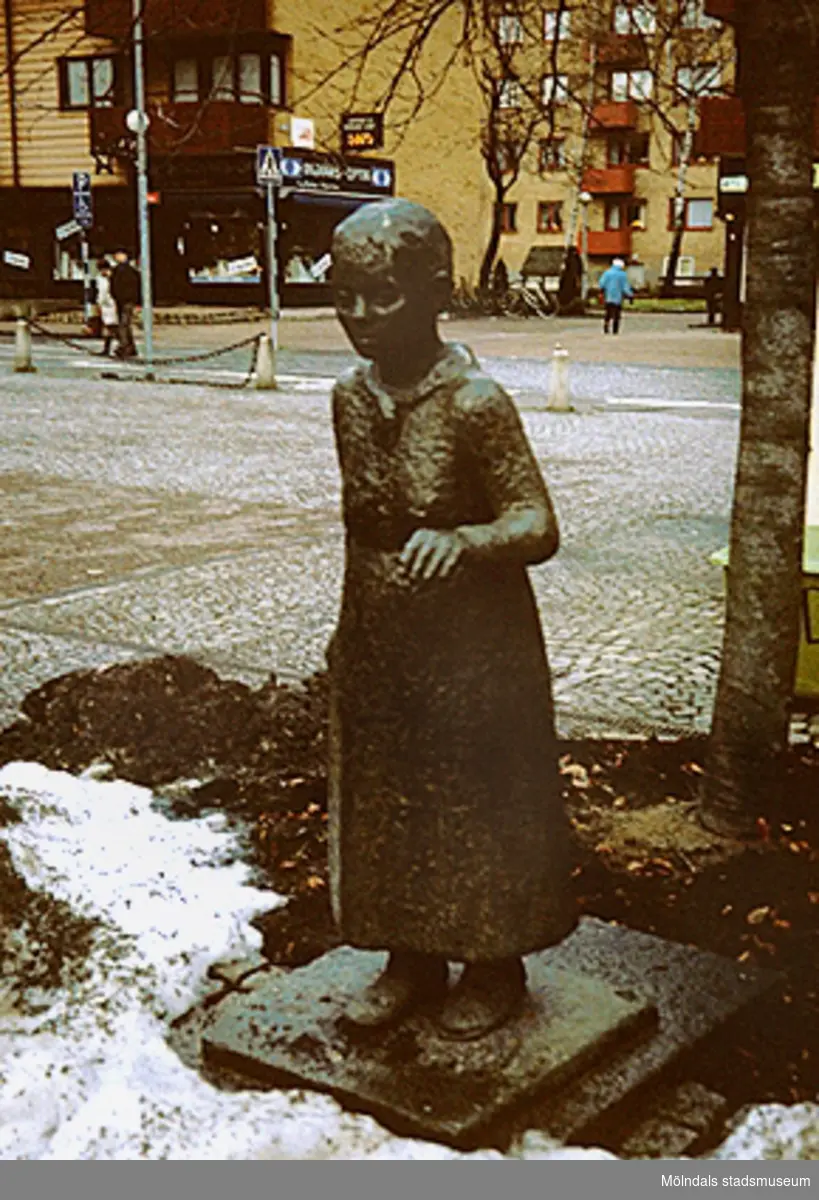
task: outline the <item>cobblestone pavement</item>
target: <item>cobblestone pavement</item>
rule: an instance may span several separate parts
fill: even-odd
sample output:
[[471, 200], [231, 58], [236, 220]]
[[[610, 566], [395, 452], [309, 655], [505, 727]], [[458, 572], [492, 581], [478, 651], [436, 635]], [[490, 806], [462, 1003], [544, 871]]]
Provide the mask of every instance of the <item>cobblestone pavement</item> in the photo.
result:
[[[338, 606], [342, 558], [336, 471], [326, 389], [272, 393], [8, 375], [0, 402], [0, 487], [3, 501], [0, 570], [0, 724], [11, 720], [23, 694], [49, 677], [79, 667], [165, 652], [193, 654], [227, 675], [258, 683], [272, 670], [291, 680], [320, 667]], [[555, 561], [532, 571], [554, 672], [559, 727], [564, 734], [675, 734], [708, 727], [721, 637], [722, 577], [708, 556], [726, 543], [738, 419], [728, 408], [552, 414], [531, 407], [522, 395], [524, 419], [550, 484], [561, 521], [564, 544]], [[721, 371], [678, 372], [681, 388], [733, 402], [735, 384]]]

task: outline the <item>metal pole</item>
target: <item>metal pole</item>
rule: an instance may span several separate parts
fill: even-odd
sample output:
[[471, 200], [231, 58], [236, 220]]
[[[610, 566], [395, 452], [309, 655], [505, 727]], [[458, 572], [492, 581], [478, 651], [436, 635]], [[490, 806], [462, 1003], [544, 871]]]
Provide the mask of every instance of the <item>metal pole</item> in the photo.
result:
[[143, 335], [144, 339], [144, 357], [150, 370], [153, 360], [153, 307], [149, 217], [147, 198], [148, 185], [147, 170], [147, 118], [145, 106], [144, 62], [143, 43], [144, 35], [143, 22], [144, 0], [133, 0], [133, 36], [135, 109], [138, 115], [137, 140], [137, 201], [139, 232]]
[[268, 182], [266, 186], [267, 238], [268, 273], [271, 347], [275, 357], [278, 350], [278, 334], [279, 302], [278, 298], [276, 244], [277, 237], [275, 192], [273, 184]]
[[90, 297], [89, 252], [87, 233], [83, 230], [81, 236], [81, 256], [83, 280], [83, 303], [84, 319], [86, 326], [90, 326], [92, 318], [92, 307]]
[[588, 202], [583, 202], [582, 207], [582, 299], [584, 307], [587, 302], [589, 290], [589, 235]]

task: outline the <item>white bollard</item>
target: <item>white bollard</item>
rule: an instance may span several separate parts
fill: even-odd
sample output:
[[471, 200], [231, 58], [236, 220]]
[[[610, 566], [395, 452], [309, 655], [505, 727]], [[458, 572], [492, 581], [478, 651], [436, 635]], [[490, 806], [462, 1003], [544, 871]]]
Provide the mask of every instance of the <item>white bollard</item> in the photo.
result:
[[572, 411], [569, 382], [569, 356], [568, 351], [557, 343], [553, 353], [549, 395], [547, 407], [547, 411], [566, 412]]
[[30, 327], [27, 320], [21, 318], [16, 321], [15, 350], [13, 364], [13, 372], [24, 373], [35, 372], [36, 368], [32, 362], [32, 348]]
[[275, 358], [270, 334], [263, 334], [260, 338], [257, 356], [255, 386], [256, 390], [265, 390], [276, 389]]

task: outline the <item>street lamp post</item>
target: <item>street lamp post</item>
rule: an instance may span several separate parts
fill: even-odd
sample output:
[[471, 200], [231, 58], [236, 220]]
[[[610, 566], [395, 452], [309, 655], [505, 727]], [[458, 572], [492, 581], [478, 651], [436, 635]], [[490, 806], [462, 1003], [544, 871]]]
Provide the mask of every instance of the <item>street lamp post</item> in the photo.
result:
[[593, 199], [592, 195], [587, 191], [582, 191], [578, 198], [581, 204], [582, 216], [581, 252], [582, 262], [582, 301], [585, 308], [589, 292], [589, 224], [588, 213], [589, 205]]
[[145, 348], [144, 355], [149, 371], [153, 362], [153, 306], [149, 214], [147, 197], [148, 189], [147, 158], [147, 132], [149, 121], [145, 105], [144, 59], [144, 0], [133, 0], [133, 11], [134, 101], [136, 105], [126, 118], [127, 127], [136, 134], [137, 148], [136, 174], [142, 304], [142, 319]]

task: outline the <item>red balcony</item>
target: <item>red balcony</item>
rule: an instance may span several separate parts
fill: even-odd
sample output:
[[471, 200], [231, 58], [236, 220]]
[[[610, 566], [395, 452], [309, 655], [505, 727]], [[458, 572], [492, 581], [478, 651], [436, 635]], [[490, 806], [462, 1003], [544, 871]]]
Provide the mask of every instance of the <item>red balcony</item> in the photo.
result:
[[[150, 123], [148, 135], [150, 153], [160, 155], [173, 154], [196, 155], [220, 154], [251, 148], [268, 141], [270, 113], [268, 107], [230, 102], [212, 101], [206, 104], [163, 103], [149, 106]], [[117, 158], [128, 158], [128, 136], [125, 124], [126, 107], [122, 106], [89, 110], [92, 154]]]
[[643, 65], [646, 61], [647, 56], [645, 42], [641, 36], [634, 34], [621, 34], [609, 32], [596, 41], [597, 65], [604, 67], [626, 67]]
[[582, 190], [590, 192], [592, 195], [633, 194], [635, 185], [635, 164], [623, 164], [622, 165], [587, 169], [583, 176], [582, 183]]
[[[700, 120], [694, 147], [695, 155], [709, 157], [720, 155], [738, 157], [744, 156], [746, 149], [746, 125], [743, 104], [739, 97], [705, 98], [700, 101]], [[819, 97], [814, 105], [814, 146], [819, 153]]]
[[[589, 231], [588, 238], [588, 248], [590, 256], [600, 256], [611, 257], [620, 256], [627, 257], [631, 254], [632, 240], [632, 232], [630, 228], [619, 230]], [[578, 238], [578, 250], [582, 251], [582, 233]]]
[[[267, 29], [266, 0], [234, 0], [230, 5], [221, 0], [145, 0], [144, 23], [146, 36], [229, 33], [240, 30], [244, 32]], [[89, 35], [120, 38], [130, 33], [132, 21], [132, 0], [85, 0], [85, 28]]]
[[638, 106], [633, 100], [604, 102], [596, 105], [593, 110], [590, 125], [590, 133], [605, 133], [616, 130], [632, 130], [636, 128], [638, 116]]
[[707, 15], [726, 22], [734, 22], [736, 15], [736, 0], [705, 0], [704, 10]]

